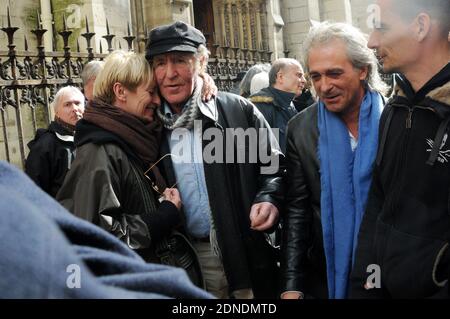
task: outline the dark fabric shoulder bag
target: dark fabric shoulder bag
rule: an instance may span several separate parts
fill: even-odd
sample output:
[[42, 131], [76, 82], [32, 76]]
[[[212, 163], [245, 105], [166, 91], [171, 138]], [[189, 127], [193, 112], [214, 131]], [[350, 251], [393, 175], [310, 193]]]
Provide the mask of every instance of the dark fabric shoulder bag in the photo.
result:
[[[184, 234], [176, 230], [172, 230], [171, 233], [158, 242], [154, 243], [156, 256], [159, 258], [161, 264], [177, 267], [184, 269], [192, 282], [197, 286], [205, 290], [205, 285], [199, 261], [195, 249]], [[135, 175], [144, 200], [145, 213], [151, 213], [157, 210], [156, 201], [153, 191], [147, 181], [143, 179], [144, 174], [139, 165], [130, 160], [130, 164]]]

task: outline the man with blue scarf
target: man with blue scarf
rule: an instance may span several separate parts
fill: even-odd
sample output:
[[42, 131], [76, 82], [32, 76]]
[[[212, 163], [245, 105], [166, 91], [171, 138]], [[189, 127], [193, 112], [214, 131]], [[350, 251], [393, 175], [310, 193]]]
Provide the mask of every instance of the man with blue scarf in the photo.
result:
[[359, 30], [347, 24], [324, 22], [313, 27], [304, 42], [306, 66], [319, 101], [296, 116], [288, 123], [287, 142], [287, 184], [285, 225], [282, 250], [282, 299], [307, 297], [338, 299], [347, 298], [349, 275], [353, 262], [359, 228], [366, 204], [377, 147], [378, 135], [378, 125], [383, 106], [382, 92], [386, 89], [378, 73], [377, 60], [373, 52], [367, 48], [367, 40]]

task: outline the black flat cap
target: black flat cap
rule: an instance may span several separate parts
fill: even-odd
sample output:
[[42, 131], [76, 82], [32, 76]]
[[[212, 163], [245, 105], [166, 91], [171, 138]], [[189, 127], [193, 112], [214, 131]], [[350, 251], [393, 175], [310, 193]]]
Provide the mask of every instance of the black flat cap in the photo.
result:
[[205, 37], [199, 30], [192, 26], [181, 21], [177, 21], [172, 24], [160, 26], [155, 28], [150, 31], [148, 44], [146, 50], [146, 59], [149, 60], [155, 56], [164, 53], [176, 51], [195, 53], [201, 44], [205, 45], [206, 41]]

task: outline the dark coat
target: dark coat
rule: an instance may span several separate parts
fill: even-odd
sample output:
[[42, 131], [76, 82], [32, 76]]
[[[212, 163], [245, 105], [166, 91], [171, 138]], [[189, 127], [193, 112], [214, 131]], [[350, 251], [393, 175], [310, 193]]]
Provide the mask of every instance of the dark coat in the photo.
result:
[[276, 89], [272, 87], [266, 87], [248, 98], [258, 109], [262, 113], [269, 124], [271, 128], [279, 128], [279, 142], [282, 152], [285, 153], [286, 149], [286, 130], [288, 121], [298, 113], [292, 102], [294, 95], [293, 93], [285, 92]]
[[[266, 145], [265, 149], [275, 156], [279, 161], [279, 165], [273, 173], [266, 175], [260, 174], [261, 163], [249, 163], [248, 159], [244, 163], [204, 163], [205, 177], [210, 204], [223, 264], [231, 292], [240, 289], [252, 288], [256, 298], [275, 298], [278, 294], [278, 282], [275, 254], [273, 250], [266, 240], [262, 232], [251, 230], [249, 215], [251, 207], [254, 203], [265, 202], [272, 202], [280, 211], [283, 198], [283, 185], [282, 176], [284, 164], [283, 156], [273, 135], [263, 115], [247, 100], [234, 94], [219, 92], [214, 109], [201, 109], [203, 130], [210, 128], [218, 129], [226, 136], [225, 132], [226, 128], [264, 128], [268, 129], [268, 140], [261, 141], [260, 146]], [[170, 184], [175, 183], [173, 168], [169, 157], [162, 161], [162, 169], [165, 173]], [[163, 143], [161, 151], [163, 155], [169, 152], [168, 143]], [[249, 144], [245, 149], [247, 159], [249, 154]], [[235, 154], [243, 150], [238, 150], [234, 142], [234, 150]], [[226, 142], [226, 137], [222, 142], [225, 148]], [[232, 150], [225, 149], [224, 155]], [[208, 141], [203, 141], [204, 148]]]
[[[167, 254], [160, 245], [173, 230], [182, 224], [182, 217], [175, 205], [168, 201], [164, 201], [160, 204], [144, 174], [145, 168], [130, 147], [116, 135], [81, 119], [77, 125], [76, 141], [77, 149], [77, 156], [57, 196], [57, 200], [67, 209], [75, 215], [99, 226], [113, 234], [142, 256], [146, 261], [151, 262], [173, 264], [160, 259]], [[189, 268], [194, 272], [189, 274], [194, 282], [201, 286], [202, 279], [195, 281], [192, 276], [201, 277], [199, 267], [197, 269]], [[182, 248], [190, 252], [191, 263], [198, 263], [197, 256], [191, 246]]]
[[25, 171], [30, 178], [39, 186], [52, 197], [55, 197], [64, 180], [66, 174], [69, 169], [74, 157], [74, 152], [75, 148], [73, 140], [73, 134], [58, 123], [53, 121], [47, 129], [38, 129], [34, 139], [28, 143], [30, 151], [25, 164]]
[[287, 172], [286, 212], [284, 216], [284, 226], [281, 266], [281, 273], [282, 291], [302, 291], [306, 297], [310, 296], [323, 299], [328, 298], [326, 264], [323, 242], [320, 206], [321, 191], [320, 176], [320, 164], [317, 154], [319, 133], [317, 125], [318, 105], [314, 104], [297, 115], [288, 123], [287, 136], [287, 150], [286, 154]]
[[308, 89], [304, 89], [301, 95], [297, 96], [293, 99], [293, 103], [298, 112], [300, 112], [315, 103], [315, 100], [310, 90]]
[[[350, 298], [368, 298], [372, 297], [389, 298], [404, 298], [449, 297], [448, 281], [445, 288], [445, 282], [450, 276], [450, 253], [448, 248], [450, 237], [450, 139], [448, 138], [450, 117], [450, 63], [416, 93], [407, 80], [400, 77], [396, 79], [398, 86], [395, 90], [396, 94], [388, 103], [383, 112], [380, 124], [380, 139], [376, 164], [374, 170], [373, 180], [366, 211], [361, 225], [354, 267], [351, 277], [351, 285]], [[369, 265], [378, 265], [380, 270], [381, 288], [367, 290], [363, 287], [370, 274], [367, 269]]]

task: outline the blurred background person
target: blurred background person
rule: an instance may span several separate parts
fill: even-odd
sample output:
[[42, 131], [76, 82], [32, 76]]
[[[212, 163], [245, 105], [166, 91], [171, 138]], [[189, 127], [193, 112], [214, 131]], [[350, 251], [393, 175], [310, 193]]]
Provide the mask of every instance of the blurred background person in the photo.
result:
[[[289, 120], [298, 113], [292, 101], [296, 95], [301, 94], [306, 82], [303, 69], [297, 60], [289, 58], [281, 58], [274, 61], [268, 74], [268, 82], [269, 86], [250, 96], [249, 99], [259, 110], [262, 113], [272, 129], [277, 128], [279, 133], [278, 136], [281, 149], [284, 153], [286, 149], [286, 127]], [[264, 71], [257, 74], [253, 79], [257, 76], [264, 73]]]
[[83, 92], [85, 96], [87, 101], [88, 101], [92, 100], [93, 96], [94, 83], [97, 75], [103, 67], [104, 63], [103, 61], [93, 60], [92, 60], [85, 65], [81, 74], [81, 77], [83, 85]]
[[246, 98], [247, 98], [251, 95], [250, 91], [251, 85], [251, 81], [255, 75], [261, 72], [266, 71], [264, 72], [269, 72], [270, 68], [270, 64], [257, 64], [249, 68], [249, 69], [243, 78], [240, 84], [240, 95]]
[[240, 95], [240, 84], [242, 80], [246, 73], [246, 71], [242, 71], [238, 73], [236, 77], [233, 81], [233, 86], [230, 91], [230, 93], [233, 93], [237, 95]]
[[269, 86], [269, 73], [264, 71], [257, 74], [252, 78], [250, 88], [250, 94], [252, 95]]

